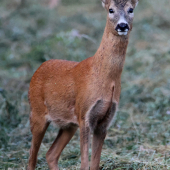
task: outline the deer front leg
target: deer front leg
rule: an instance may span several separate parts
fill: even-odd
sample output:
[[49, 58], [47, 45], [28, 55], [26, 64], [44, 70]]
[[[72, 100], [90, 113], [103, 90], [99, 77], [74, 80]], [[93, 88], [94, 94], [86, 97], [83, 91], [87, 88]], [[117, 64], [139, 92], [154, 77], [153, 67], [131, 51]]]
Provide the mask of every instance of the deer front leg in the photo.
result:
[[89, 170], [89, 137], [90, 131], [89, 126], [88, 128], [85, 124], [85, 121], [83, 121], [80, 125], [80, 141], [81, 157], [81, 166], [80, 170]]
[[93, 135], [92, 146], [92, 152], [91, 161], [90, 170], [98, 170], [99, 168], [99, 166], [101, 154], [103, 143], [106, 136], [106, 131], [105, 129], [97, 128], [96, 128]]
[[106, 138], [107, 128], [108, 128], [110, 123], [113, 118], [114, 115], [116, 111], [116, 105], [117, 107], [116, 103], [112, 103], [111, 109], [108, 111], [102, 121], [103, 122], [98, 123], [98, 124], [94, 130], [93, 135], [92, 148], [92, 152], [91, 163], [90, 170], [98, 170], [99, 168], [100, 159], [102, 148], [104, 142], [105, 136]]

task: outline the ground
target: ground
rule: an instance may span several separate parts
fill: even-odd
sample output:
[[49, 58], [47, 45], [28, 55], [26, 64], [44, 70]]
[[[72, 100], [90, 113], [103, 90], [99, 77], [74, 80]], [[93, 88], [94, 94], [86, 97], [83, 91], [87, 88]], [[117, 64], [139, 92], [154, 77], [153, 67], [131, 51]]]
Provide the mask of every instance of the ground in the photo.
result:
[[[28, 89], [30, 80], [35, 70], [39, 67], [41, 63], [52, 58], [80, 61], [93, 55], [98, 47], [104, 30], [106, 19], [106, 12], [101, 6], [100, 0], [95, 0], [92, 2], [89, 0], [63, 0], [56, 8], [51, 8], [46, 0], [30, 0], [20, 5], [20, 0], [1, 0], [0, 13], [0, 169], [8, 170], [19, 169], [25, 169], [27, 164], [29, 154], [29, 150], [32, 138], [29, 125], [29, 116]], [[152, 1], [145, 0], [141, 0], [135, 11], [135, 17], [133, 30], [131, 33], [124, 70], [122, 76], [122, 90], [118, 114], [113, 124], [109, 130], [103, 147], [100, 166], [101, 170], [123, 169], [134, 170], [149, 170], [170, 169], [170, 39], [170, 21], [169, 17], [170, 13], [170, 1], [164, 0], [160, 1], [156, 0]], [[80, 168], [79, 130], [74, 137], [64, 150], [59, 161], [60, 167], [62, 169], [74, 170]], [[45, 158], [45, 154], [57, 135], [58, 128], [51, 125], [48, 129], [41, 146], [38, 157], [37, 169], [48, 169]]]

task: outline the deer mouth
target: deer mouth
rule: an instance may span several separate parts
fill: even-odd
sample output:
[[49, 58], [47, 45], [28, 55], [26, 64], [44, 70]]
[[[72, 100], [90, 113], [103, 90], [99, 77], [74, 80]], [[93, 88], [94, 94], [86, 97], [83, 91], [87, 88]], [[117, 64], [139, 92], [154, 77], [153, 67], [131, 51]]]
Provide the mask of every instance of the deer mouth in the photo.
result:
[[115, 30], [117, 31], [119, 35], [127, 35], [127, 34], [129, 30], [129, 25], [126, 23], [119, 23], [116, 28]]
[[119, 29], [117, 31], [119, 35], [127, 35], [129, 30], [130, 29], [126, 29], [123, 31]]

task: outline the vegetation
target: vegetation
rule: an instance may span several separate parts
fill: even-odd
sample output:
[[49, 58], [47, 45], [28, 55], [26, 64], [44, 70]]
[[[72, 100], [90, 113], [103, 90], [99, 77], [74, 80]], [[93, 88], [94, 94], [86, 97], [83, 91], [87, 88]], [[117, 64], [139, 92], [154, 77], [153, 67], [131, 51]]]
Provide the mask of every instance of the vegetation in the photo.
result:
[[[33, 74], [42, 62], [53, 58], [80, 61], [93, 55], [98, 47], [104, 30], [106, 19], [106, 13], [102, 8], [99, 0], [89, 1], [91, 0], [63, 0], [56, 8], [50, 9], [46, 0], [33, 0], [25, 1], [20, 5], [20, 0], [1, 0], [0, 13], [0, 169], [6, 170], [21, 169], [25, 169], [27, 164], [31, 139], [31, 134], [29, 126], [29, 107], [27, 94], [30, 80]], [[170, 1], [164, 0], [161, 1], [157, 0], [152, 1], [142, 0], [139, 4], [135, 12], [135, 16], [134, 27], [130, 38], [124, 70], [122, 76], [122, 90], [118, 115], [113, 125], [109, 130], [104, 144], [101, 159], [100, 170], [122, 169], [135, 170], [165, 170], [170, 169], [170, 64], [170, 24], [169, 15]], [[74, 137], [64, 150], [59, 162], [61, 169], [78, 169], [80, 165], [79, 131], [78, 130]], [[49, 169], [45, 159], [45, 154], [57, 135], [58, 128], [51, 125], [48, 129], [40, 149], [38, 158], [37, 169]]]

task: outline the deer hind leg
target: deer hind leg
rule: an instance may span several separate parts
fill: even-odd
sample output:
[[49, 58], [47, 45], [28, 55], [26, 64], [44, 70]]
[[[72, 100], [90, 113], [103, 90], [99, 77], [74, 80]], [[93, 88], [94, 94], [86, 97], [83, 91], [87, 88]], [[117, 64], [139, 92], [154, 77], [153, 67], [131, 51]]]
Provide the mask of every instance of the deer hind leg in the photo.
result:
[[71, 126], [69, 127], [64, 129], [60, 129], [58, 134], [57, 137], [48, 151], [46, 155], [46, 159], [48, 163], [50, 169], [53, 170], [59, 170], [58, 165], [58, 160], [61, 153], [64, 148], [71, 139], [75, 133], [78, 127], [76, 126]]
[[99, 168], [100, 159], [101, 155], [102, 147], [104, 142], [105, 136], [106, 138], [107, 129], [116, 111], [116, 103], [113, 103], [111, 108], [106, 114], [104, 118], [100, 121], [98, 121], [98, 123], [93, 132], [92, 149], [91, 163], [90, 170], [98, 170]]
[[49, 125], [49, 123], [50, 122], [46, 121], [45, 117], [46, 116], [42, 117], [37, 116], [36, 112], [33, 112], [32, 110], [32, 115], [30, 117], [30, 122], [32, 135], [32, 139], [30, 151], [29, 163], [28, 164], [27, 170], [34, 170], [36, 166], [37, 156], [42, 140], [47, 129]]

